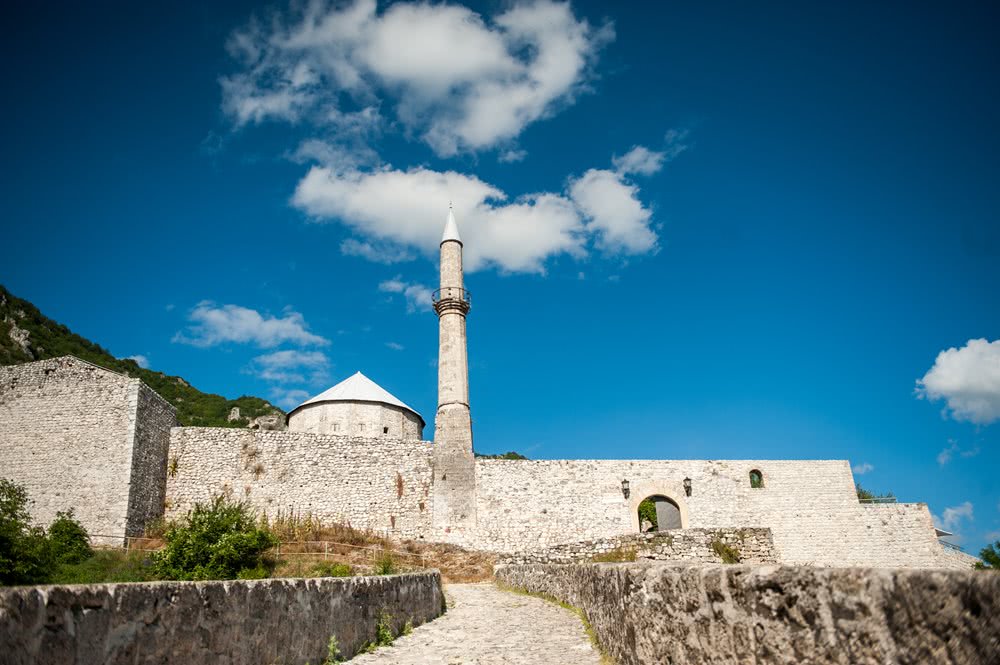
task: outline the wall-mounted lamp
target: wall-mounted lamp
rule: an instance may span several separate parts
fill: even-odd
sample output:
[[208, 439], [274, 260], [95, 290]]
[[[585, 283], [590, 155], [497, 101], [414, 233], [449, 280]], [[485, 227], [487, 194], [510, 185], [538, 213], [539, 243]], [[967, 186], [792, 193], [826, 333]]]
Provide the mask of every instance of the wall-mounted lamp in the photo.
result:
[[683, 481], [683, 486], [686, 496], [691, 496], [692, 490], [692, 483], [691, 479], [686, 477]]
[[630, 482], [626, 479], [621, 480], [621, 486], [623, 495], [626, 499], [630, 496]]

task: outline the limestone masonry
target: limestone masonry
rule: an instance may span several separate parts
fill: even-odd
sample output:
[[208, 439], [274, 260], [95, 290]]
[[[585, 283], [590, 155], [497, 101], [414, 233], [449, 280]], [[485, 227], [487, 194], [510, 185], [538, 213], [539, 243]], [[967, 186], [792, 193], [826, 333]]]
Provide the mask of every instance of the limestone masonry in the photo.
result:
[[[292, 512], [377, 530], [391, 536], [445, 542], [512, 555], [527, 561], [573, 561], [630, 542], [657, 559], [712, 561], [711, 541], [717, 538], [739, 550], [743, 560], [827, 566], [936, 567], [970, 568], [976, 558], [942, 546], [925, 503], [859, 503], [851, 468], [846, 460], [499, 460], [474, 458], [467, 352], [467, 320], [472, 302], [462, 274], [463, 245], [451, 211], [441, 243], [440, 289], [432, 296], [439, 321], [438, 400], [433, 443], [422, 440], [424, 418], [359, 372], [290, 412], [286, 431], [277, 423], [259, 423], [255, 429], [177, 427], [173, 408], [141, 382], [71, 357], [0, 368], [0, 475], [25, 485], [34, 501], [34, 518], [47, 525], [58, 511], [72, 508], [90, 533], [119, 538], [139, 534], [152, 519], [181, 517], [194, 505], [221, 493], [245, 500], [267, 515]], [[644, 499], [654, 500], [659, 532], [656, 538], [640, 535], [653, 525], [640, 523], [639, 506]]]
[[442, 614], [444, 602], [439, 573], [432, 571], [391, 576], [203, 582], [173, 582], [23, 587], [0, 590], [0, 660], [4, 665], [178, 663], [189, 665], [272, 665], [276, 663], [326, 662], [328, 640], [335, 636], [343, 657], [351, 657], [376, 638], [376, 624], [381, 614], [390, 617], [393, 634], [399, 634], [408, 620], [415, 627]]

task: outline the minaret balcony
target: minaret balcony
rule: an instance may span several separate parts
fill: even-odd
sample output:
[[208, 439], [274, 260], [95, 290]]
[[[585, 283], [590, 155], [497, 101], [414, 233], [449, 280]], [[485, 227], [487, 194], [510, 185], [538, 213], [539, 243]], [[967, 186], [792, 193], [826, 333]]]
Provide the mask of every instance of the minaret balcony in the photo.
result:
[[437, 290], [432, 293], [432, 301], [435, 311], [439, 316], [445, 312], [452, 311], [456, 311], [466, 315], [471, 307], [471, 294], [467, 289], [456, 287], [445, 287]]

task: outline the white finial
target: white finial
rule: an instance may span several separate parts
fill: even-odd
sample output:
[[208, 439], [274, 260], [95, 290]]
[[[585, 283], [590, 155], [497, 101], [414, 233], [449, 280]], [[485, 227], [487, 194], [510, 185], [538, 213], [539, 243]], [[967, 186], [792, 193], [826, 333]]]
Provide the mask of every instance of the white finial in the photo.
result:
[[459, 233], [458, 226], [454, 216], [451, 204], [449, 204], [449, 211], [441, 242], [443, 243], [447, 241], [455, 241], [462, 243]]

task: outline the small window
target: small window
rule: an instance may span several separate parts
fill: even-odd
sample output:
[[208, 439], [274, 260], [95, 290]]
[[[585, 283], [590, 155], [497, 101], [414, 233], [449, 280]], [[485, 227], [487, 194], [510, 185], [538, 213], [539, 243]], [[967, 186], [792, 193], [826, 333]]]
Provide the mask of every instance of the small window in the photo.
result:
[[764, 482], [762, 473], [758, 470], [752, 470], [749, 475], [751, 488], [764, 488]]
[[389, 428], [387, 427], [383, 427], [383, 434], [388, 434], [389, 430]]

